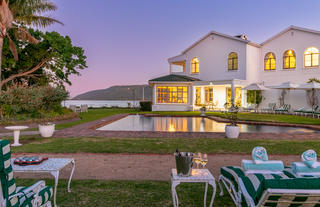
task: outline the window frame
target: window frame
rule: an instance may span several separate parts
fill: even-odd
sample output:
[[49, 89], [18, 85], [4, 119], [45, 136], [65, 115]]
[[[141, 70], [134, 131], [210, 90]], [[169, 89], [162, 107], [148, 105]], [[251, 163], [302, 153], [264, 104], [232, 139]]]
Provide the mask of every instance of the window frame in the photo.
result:
[[[275, 71], [276, 69], [276, 57], [274, 53], [273, 52], [270, 52], [266, 53], [264, 60], [264, 70], [267, 71]], [[270, 59], [271, 59], [269, 65], [270, 63], [269, 68], [270, 69], [266, 69], [267, 61]], [[271, 60], [274, 60], [275, 63], [275, 67], [274, 68], [270, 67], [273, 65], [272, 64]], [[273, 57], [274, 58], [270, 58], [270, 56], [272, 53]]]
[[201, 87], [195, 87], [195, 103], [193, 103], [197, 106], [201, 105], [202, 104], [201, 97]]
[[205, 103], [212, 103], [213, 101], [213, 87], [205, 87]]
[[[230, 52], [228, 56], [228, 60], [227, 64], [228, 64], [228, 71], [233, 71], [238, 70], [239, 66], [237, 65], [239, 65], [239, 61], [238, 54], [235, 52]], [[229, 66], [230, 66], [229, 64], [230, 60], [232, 61], [231, 66], [230, 68]], [[232, 55], [234, 54], [237, 56], [235, 57], [229, 57]], [[235, 66], [235, 59], [236, 61], [237, 64]]]
[[[199, 63], [200, 65], [200, 61], [198, 57], [193, 57], [190, 64], [190, 74], [199, 74], [200, 68]], [[191, 70], [193, 69], [193, 64], [194, 66], [195, 71]], [[194, 62], [194, 60], [197, 60], [197, 62]], [[195, 70], [199, 69], [198, 70], [198, 71]]]
[[[313, 68], [317, 68], [319, 67], [319, 63], [320, 59], [319, 59], [320, 57], [319, 56], [319, 49], [316, 47], [312, 47], [314, 46], [306, 48], [306, 50], [304, 52], [304, 68], [308, 68], [306, 69]], [[318, 52], [317, 53], [314, 53], [306, 54], [307, 50], [311, 48], [316, 48], [314, 49], [318, 50]], [[318, 63], [317, 65], [313, 65], [313, 55], [315, 55], [316, 54], [318, 57]], [[306, 56], [309, 56], [310, 55], [311, 64], [310, 66], [306, 66]]]
[[[293, 49], [290, 49], [286, 50], [283, 54], [283, 69], [288, 70], [295, 69], [296, 67], [296, 54], [294, 50]], [[288, 57], [289, 59], [289, 67], [285, 67], [285, 61], [287, 60], [284, 60]], [[295, 64], [294, 67], [292, 67], [290, 66], [291, 60], [291, 58], [294, 58], [295, 62], [294, 60]], [[292, 51], [293, 52], [293, 56], [289, 56], [286, 54], [290, 52], [288, 51]]]
[[[157, 86], [156, 91], [156, 100], [157, 104], [188, 104], [189, 94], [189, 87], [187, 86]], [[175, 88], [175, 90], [169, 90], [173, 88]], [[182, 102], [179, 102], [179, 100], [182, 100]], [[183, 89], [185, 88], [186, 90]], [[185, 101], [186, 99], [186, 103]]]

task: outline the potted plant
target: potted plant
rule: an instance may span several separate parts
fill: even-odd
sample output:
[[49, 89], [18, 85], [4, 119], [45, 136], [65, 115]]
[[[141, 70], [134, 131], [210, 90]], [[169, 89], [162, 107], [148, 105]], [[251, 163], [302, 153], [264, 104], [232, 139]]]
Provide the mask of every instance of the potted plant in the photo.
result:
[[206, 107], [204, 106], [203, 106], [200, 108], [201, 116], [205, 116], [206, 111]]
[[225, 131], [227, 139], [228, 138], [238, 138], [240, 133], [240, 128], [237, 124], [238, 117], [237, 116], [238, 111], [238, 107], [232, 105], [227, 114], [227, 117], [230, 121], [230, 123], [225, 126]]
[[50, 122], [44, 122], [46, 123], [42, 123], [38, 125], [40, 134], [43, 137], [51, 137], [53, 134], [55, 130], [55, 124]]

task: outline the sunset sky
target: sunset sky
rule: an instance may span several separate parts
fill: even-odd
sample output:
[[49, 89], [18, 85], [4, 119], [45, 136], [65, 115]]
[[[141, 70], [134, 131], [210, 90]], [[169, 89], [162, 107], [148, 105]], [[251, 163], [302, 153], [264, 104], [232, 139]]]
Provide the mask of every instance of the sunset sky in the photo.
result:
[[210, 31], [213, 30], [231, 35], [246, 34], [250, 40], [259, 43], [291, 25], [320, 30], [320, 0], [314, 0], [202, 0], [77, 0], [52, 0], [58, 5], [58, 10], [50, 15], [63, 22], [65, 26], [57, 25], [51, 26], [48, 30], [55, 30], [64, 35], [69, 35], [75, 45], [83, 47], [86, 53], [88, 68], [81, 72], [81, 77], [75, 76], [71, 77], [73, 85], [68, 88], [72, 96], [91, 90], [106, 88], [113, 85], [146, 84], [149, 79], [169, 73], [168, 58], [179, 54], [194, 42]]

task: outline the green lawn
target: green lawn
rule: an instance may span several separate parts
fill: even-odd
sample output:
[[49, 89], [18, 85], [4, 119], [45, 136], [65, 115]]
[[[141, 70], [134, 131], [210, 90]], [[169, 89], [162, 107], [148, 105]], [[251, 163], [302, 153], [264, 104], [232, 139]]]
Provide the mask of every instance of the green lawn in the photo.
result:
[[57, 124], [56, 127], [57, 130], [65, 128], [72, 127], [72, 126], [88, 122], [96, 120], [109, 116], [122, 113], [135, 113], [139, 112], [135, 109], [130, 109], [112, 108], [102, 108], [100, 109], [89, 109], [89, 112], [87, 113], [80, 113], [80, 116], [81, 120], [73, 122], [65, 123], [61, 124]]
[[308, 149], [320, 150], [320, 141], [276, 140], [244, 140], [204, 138], [199, 138], [195, 139], [191, 138], [126, 138], [122, 139], [116, 138], [41, 138], [38, 136], [32, 136], [30, 137], [23, 137], [20, 139], [24, 146], [12, 148], [13, 153], [22, 153], [26, 152], [33, 153], [77, 153], [81, 152], [88, 153], [151, 153], [170, 154], [174, 152], [177, 148], [181, 151], [197, 151], [209, 153], [250, 153], [254, 146], [263, 146], [267, 149], [269, 154], [299, 154]]
[[[71, 184], [71, 193], [67, 193], [67, 180], [59, 180], [59, 184], [57, 196], [57, 205], [60, 207], [81, 206], [92, 207], [112, 206], [125, 207], [129, 206], [140, 207], [173, 207], [171, 195], [171, 186], [170, 182], [160, 181], [113, 181], [91, 180], [73, 180]], [[186, 207], [203, 206], [204, 184], [181, 184], [177, 189], [180, 205]], [[230, 207], [234, 206], [228, 194], [221, 197], [218, 195], [219, 191], [217, 191], [216, 200], [215, 198], [214, 206], [225, 207]], [[17, 186], [27, 186], [36, 182], [38, 180], [21, 179], [17, 179]], [[210, 186], [208, 193], [207, 206], [210, 201], [212, 191]], [[53, 186], [53, 178], [45, 181], [49, 185]]]

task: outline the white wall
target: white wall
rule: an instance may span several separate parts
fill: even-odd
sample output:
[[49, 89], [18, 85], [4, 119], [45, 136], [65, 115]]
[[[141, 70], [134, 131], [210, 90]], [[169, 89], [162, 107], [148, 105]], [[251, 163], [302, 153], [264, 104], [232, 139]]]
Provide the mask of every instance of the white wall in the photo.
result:
[[[259, 70], [259, 75], [258, 77], [260, 81], [263, 81], [266, 86], [278, 85], [284, 82], [290, 81], [298, 84], [305, 83], [311, 78], [320, 78], [320, 67], [316, 68], [308, 69], [304, 67], [304, 52], [307, 48], [312, 46], [320, 49], [320, 35], [315, 34], [302, 31], [295, 30], [291, 30], [271, 41], [262, 46], [261, 62]], [[306, 91], [290, 91], [286, 96], [285, 102], [290, 103], [293, 108], [297, 108], [308, 105], [306, 99]], [[283, 53], [289, 49], [294, 50], [296, 55], [296, 69], [283, 69]], [[264, 71], [264, 55], [269, 52], [273, 52], [276, 57], [276, 71]], [[281, 92], [281, 90], [271, 90], [263, 93], [265, 98], [261, 105], [261, 107], [265, 106], [269, 103], [275, 102], [279, 105], [279, 95]]]
[[[246, 43], [217, 35], [210, 35], [205, 39], [189, 50], [185, 53], [186, 63], [186, 71], [184, 75], [195, 77], [205, 81], [216, 80], [244, 79], [246, 78]], [[228, 71], [228, 54], [235, 51], [238, 55], [238, 70], [232, 71]], [[199, 74], [191, 74], [190, 70], [191, 66], [191, 60], [195, 57], [199, 57]]]
[[246, 59], [247, 62], [246, 67], [246, 79], [248, 83], [248, 84], [253, 83], [257, 83], [257, 78], [259, 75], [259, 70], [261, 62], [263, 65], [263, 62], [261, 58], [261, 48], [256, 47], [248, 44], [246, 52], [247, 52]]
[[[276, 71], [264, 71], [264, 61], [260, 66], [260, 71], [259, 78], [267, 84], [280, 84], [287, 81], [291, 81], [298, 84], [307, 82], [310, 78], [319, 77], [320, 75], [320, 68], [316, 68], [308, 69], [304, 68], [304, 52], [307, 48], [312, 46], [320, 49], [320, 35], [310, 33], [296, 30], [291, 30], [277, 38], [263, 45], [262, 50], [262, 55], [261, 59], [263, 60], [266, 53], [271, 52], [275, 53], [276, 59]], [[296, 54], [296, 69], [283, 69], [283, 53], [289, 49], [294, 50]]]

